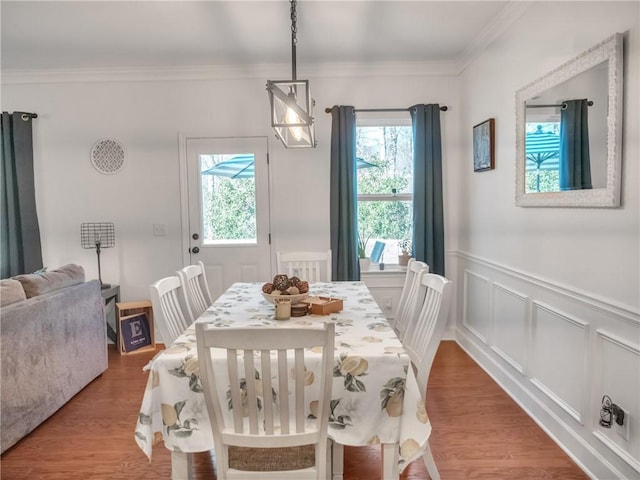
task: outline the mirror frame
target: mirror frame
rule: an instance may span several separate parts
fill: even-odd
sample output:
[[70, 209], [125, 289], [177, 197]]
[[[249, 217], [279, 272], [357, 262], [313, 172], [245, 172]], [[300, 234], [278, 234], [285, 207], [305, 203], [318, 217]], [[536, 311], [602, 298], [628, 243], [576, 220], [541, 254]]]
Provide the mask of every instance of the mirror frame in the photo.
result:
[[[516, 206], [525, 207], [620, 207], [621, 162], [622, 102], [623, 90], [623, 34], [617, 33], [516, 92]], [[526, 193], [525, 188], [525, 138], [526, 114], [525, 101], [555, 86], [560, 84], [605, 61], [609, 61], [608, 68], [607, 149], [606, 188], [552, 192], [538, 192]]]

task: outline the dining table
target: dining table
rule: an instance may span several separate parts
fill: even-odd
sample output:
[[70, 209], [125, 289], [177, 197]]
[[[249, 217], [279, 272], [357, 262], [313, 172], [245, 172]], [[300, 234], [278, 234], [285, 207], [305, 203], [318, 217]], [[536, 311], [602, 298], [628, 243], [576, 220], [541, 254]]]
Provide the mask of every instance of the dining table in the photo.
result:
[[[195, 328], [195, 322], [207, 322], [219, 328], [249, 327], [257, 329], [288, 327], [309, 327], [324, 322], [333, 322], [335, 326], [335, 350], [328, 436], [335, 444], [353, 446], [379, 445], [382, 450], [381, 477], [385, 480], [396, 480], [407, 465], [421, 456], [427, 450], [431, 427], [420, 391], [407, 353], [365, 284], [359, 281], [311, 283], [309, 295], [343, 300], [342, 310], [325, 315], [308, 314], [286, 320], [275, 320], [275, 306], [262, 296], [262, 283], [242, 282], [232, 284], [187, 330], [165, 349], [159, 352], [143, 369], [149, 374], [134, 432], [135, 441], [151, 463], [153, 448], [162, 445], [171, 451], [172, 480], [190, 479], [191, 453], [212, 451], [214, 442], [199, 373]], [[342, 448], [335, 449], [332, 471], [333, 480], [342, 480]]]

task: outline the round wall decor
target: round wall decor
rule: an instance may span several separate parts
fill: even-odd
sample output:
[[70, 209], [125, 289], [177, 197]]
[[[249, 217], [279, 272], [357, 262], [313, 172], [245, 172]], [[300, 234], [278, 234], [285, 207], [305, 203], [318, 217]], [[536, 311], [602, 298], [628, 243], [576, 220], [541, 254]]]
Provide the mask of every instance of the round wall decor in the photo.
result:
[[123, 146], [118, 141], [111, 139], [101, 139], [94, 144], [91, 150], [91, 161], [93, 165], [100, 173], [107, 174], [114, 174], [123, 168], [125, 161], [125, 151]]

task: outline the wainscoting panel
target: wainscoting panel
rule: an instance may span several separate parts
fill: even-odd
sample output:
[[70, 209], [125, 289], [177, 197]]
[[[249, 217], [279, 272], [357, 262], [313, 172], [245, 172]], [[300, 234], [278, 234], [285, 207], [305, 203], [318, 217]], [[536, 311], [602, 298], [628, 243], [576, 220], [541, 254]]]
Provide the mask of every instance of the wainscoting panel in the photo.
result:
[[490, 325], [490, 306], [491, 284], [489, 279], [472, 272], [464, 270], [464, 315], [463, 324], [467, 328], [479, 339], [484, 343], [488, 345], [488, 337], [491, 330]]
[[[593, 434], [609, 448], [623, 458], [637, 471], [640, 479], [640, 418], [636, 412], [640, 403], [640, 345], [622, 339], [605, 330], [597, 330], [596, 335], [596, 350], [598, 354], [598, 370], [594, 390], [600, 397], [607, 395], [612, 402], [627, 412], [628, 416], [623, 420], [628, 424], [629, 432], [628, 440], [621, 433], [622, 429], [613, 424], [610, 429], [597, 424]], [[617, 380], [623, 378], [622, 382]]]
[[[474, 359], [563, 449], [593, 479], [640, 479], [640, 311], [542, 278], [462, 252], [451, 252], [450, 257], [455, 258], [455, 273], [447, 276], [457, 284], [456, 300], [455, 339]], [[625, 440], [615, 429], [605, 429], [599, 426], [601, 400], [605, 393], [629, 413], [629, 440]]]
[[492, 350], [502, 358], [519, 373], [524, 375], [525, 371], [527, 346], [526, 340], [528, 320], [528, 297], [495, 282], [493, 288], [492, 321], [493, 327], [491, 337], [493, 341]]
[[533, 301], [532, 316], [532, 349], [531, 382], [568, 413], [578, 422], [583, 423], [584, 408], [586, 385], [586, 372], [589, 364], [587, 350], [589, 328], [588, 324], [555, 310], [550, 307]]

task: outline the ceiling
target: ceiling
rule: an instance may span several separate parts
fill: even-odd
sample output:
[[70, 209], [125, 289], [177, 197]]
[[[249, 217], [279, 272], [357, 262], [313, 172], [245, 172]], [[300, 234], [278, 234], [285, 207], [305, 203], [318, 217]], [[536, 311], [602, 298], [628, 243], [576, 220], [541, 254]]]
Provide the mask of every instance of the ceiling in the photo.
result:
[[[291, 29], [289, 3], [285, 0], [242, 1], [68, 1], [3, 1], [1, 5], [1, 65], [3, 70], [23, 70], [209, 66], [218, 65], [233, 66], [291, 64]], [[331, 64], [437, 63], [463, 65], [493, 39], [516, 9], [517, 1], [359, 1], [298, 0], [297, 66]]]

